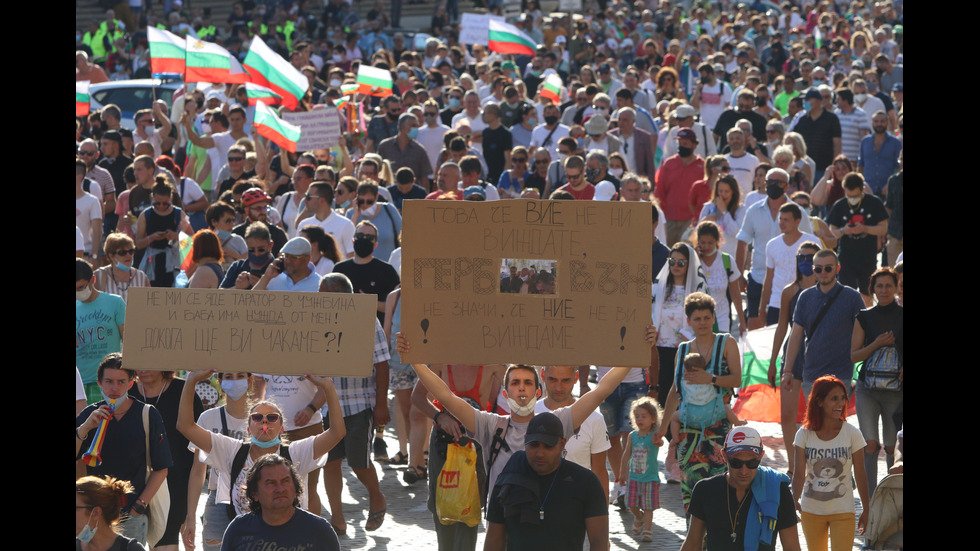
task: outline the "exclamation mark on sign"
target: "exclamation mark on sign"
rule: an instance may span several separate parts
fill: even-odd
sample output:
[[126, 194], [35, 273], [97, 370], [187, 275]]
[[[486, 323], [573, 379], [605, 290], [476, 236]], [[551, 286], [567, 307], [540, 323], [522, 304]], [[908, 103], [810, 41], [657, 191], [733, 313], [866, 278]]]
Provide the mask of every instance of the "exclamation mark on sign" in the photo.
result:
[[426, 318], [421, 320], [420, 325], [424, 333], [423, 344], [427, 343], [427, 338], [425, 338], [427, 335], [427, 331], [429, 327], [429, 320]]

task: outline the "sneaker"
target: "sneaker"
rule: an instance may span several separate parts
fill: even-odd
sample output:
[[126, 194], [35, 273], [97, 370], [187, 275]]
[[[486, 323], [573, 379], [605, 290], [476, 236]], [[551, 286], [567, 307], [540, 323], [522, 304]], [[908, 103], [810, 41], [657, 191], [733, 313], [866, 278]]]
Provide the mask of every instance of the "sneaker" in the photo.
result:
[[616, 500], [616, 504], [619, 509], [624, 510], [626, 509], [626, 504], [625, 500], [627, 492], [627, 486], [624, 484], [620, 484], [618, 488], [618, 494]]

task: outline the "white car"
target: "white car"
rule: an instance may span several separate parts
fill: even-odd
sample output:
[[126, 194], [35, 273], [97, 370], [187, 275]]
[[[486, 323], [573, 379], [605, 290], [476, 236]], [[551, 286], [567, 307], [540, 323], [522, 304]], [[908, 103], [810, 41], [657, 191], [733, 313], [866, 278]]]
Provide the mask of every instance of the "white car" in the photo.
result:
[[119, 107], [122, 113], [121, 126], [128, 129], [136, 129], [132, 118], [138, 110], [152, 108], [153, 100], [162, 99], [168, 106], [172, 106], [172, 100], [174, 93], [182, 87], [183, 83], [179, 81], [163, 82], [157, 79], [139, 79], [135, 80], [113, 81], [90, 85], [91, 108], [94, 112], [108, 104], [114, 104]]

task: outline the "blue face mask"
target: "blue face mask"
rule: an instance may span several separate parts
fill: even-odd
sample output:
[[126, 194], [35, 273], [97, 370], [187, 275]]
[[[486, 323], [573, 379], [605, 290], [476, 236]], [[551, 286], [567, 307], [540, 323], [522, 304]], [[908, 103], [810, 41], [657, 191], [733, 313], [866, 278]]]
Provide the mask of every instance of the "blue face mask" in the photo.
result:
[[87, 523], [80, 533], [76, 535], [76, 539], [82, 543], [89, 543], [93, 538], [98, 528], [98, 524], [94, 530]]
[[334, 202], [335, 208], [340, 208], [345, 209], [349, 207], [351, 202], [352, 201], [348, 200], [346, 201], [338, 204], [335, 200]]
[[813, 259], [807, 260], [800, 260], [797, 262], [797, 266], [801, 274], [805, 276], [809, 276], [813, 275]]
[[414, 140], [418, 138], [419, 129], [416, 127], [410, 130], [408, 134], [409, 138]]
[[115, 400], [115, 404], [112, 404], [110, 397], [105, 394], [100, 387], [100, 392], [102, 397], [105, 404], [109, 405], [111, 411], [113, 411], [122, 404], [126, 397], [125, 395]]
[[408, 79], [409, 76], [407, 72], [402, 71], [397, 73], [398, 77], [398, 78], [403, 80]]
[[527, 121], [529, 125], [535, 126], [539, 123], [538, 122], [537, 118], [533, 117], [531, 117]]
[[217, 230], [217, 235], [222, 242], [226, 241], [228, 239], [232, 236], [232, 232], [225, 230]]
[[117, 262], [115, 266], [115, 267], [121, 271], [126, 272], [130, 271], [132, 269], [131, 266], [128, 266], [120, 262]]
[[250, 253], [248, 255], [248, 262], [253, 265], [258, 266], [263, 266], [267, 264], [271, 258], [271, 255], [267, 253], [261, 256]]
[[803, 110], [807, 112], [809, 112], [811, 108], [811, 103], [809, 100], [805, 100], [803, 103]]
[[236, 401], [242, 398], [248, 390], [249, 383], [247, 379], [239, 379], [235, 380], [222, 380], [221, 385], [222, 390], [231, 400]]
[[585, 142], [585, 138], [583, 137], [581, 138], [577, 138], [576, 140], [578, 149], [584, 149], [586, 144]]
[[451, 97], [448, 104], [450, 108], [454, 109], [460, 107], [461, 103], [459, 99], [454, 97]]
[[264, 449], [271, 448], [277, 446], [281, 443], [281, 440], [278, 436], [274, 439], [267, 442], [261, 441], [252, 436], [250, 440], [251, 443], [259, 447]]

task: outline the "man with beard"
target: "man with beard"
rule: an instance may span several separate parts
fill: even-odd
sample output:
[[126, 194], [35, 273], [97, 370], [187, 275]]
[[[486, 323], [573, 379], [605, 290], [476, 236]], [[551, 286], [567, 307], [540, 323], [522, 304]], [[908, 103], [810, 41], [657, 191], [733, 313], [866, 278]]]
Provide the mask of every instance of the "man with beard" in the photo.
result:
[[258, 188], [252, 188], [242, 194], [241, 200], [246, 219], [243, 223], [232, 229], [233, 233], [245, 237], [247, 228], [254, 222], [261, 222], [267, 225], [274, 244], [272, 254], [276, 257], [288, 240], [286, 233], [280, 228], [269, 223], [267, 217], [268, 208], [272, 200], [267, 193]]
[[898, 168], [899, 155], [902, 149], [901, 141], [887, 132], [888, 116], [882, 111], [873, 113], [872, 122], [872, 134], [864, 137], [861, 142], [858, 160], [858, 169], [863, 175], [866, 181], [876, 195], [883, 196], [883, 190], [889, 178]]

